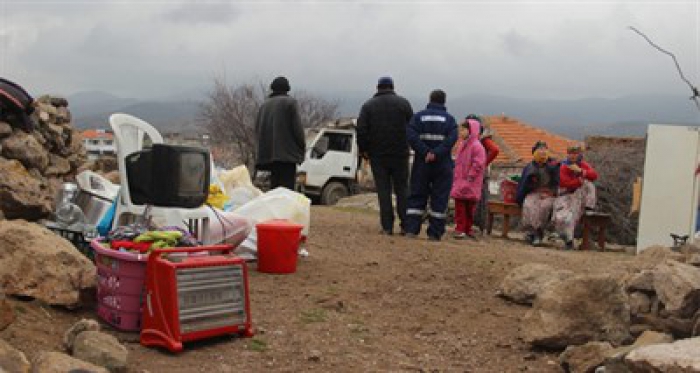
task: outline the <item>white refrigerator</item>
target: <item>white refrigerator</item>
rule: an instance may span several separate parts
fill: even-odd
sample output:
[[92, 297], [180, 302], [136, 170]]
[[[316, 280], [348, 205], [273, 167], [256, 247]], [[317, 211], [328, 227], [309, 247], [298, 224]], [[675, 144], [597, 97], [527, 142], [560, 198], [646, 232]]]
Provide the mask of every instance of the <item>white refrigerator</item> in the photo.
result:
[[660, 245], [670, 247], [675, 243], [670, 234], [690, 236], [688, 241], [693, 243], [697, 216], [699, 178], [695, 176], [695, 170], [700, 160], [700, 127], [662, 125], [652, 124], [648, 126], [640, 211], [637, 244], [637, 254], [652, 245]]

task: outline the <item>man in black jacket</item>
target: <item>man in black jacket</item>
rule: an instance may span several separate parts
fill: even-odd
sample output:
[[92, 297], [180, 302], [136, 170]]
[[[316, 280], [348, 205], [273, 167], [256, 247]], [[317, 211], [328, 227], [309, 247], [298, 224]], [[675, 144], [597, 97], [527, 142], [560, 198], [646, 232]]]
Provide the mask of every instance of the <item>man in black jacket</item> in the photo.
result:
[[389, 77], [381, 77], [378, 82], [376, 94], [362, 106], [357, 123], [357, 138], [359, 151], [364, 159], [369, 159], [379, 199], [382, 234], [393, 234], [394, 213], [391, 194], [392, 190], [396, 196], [396, 212], [400, 220], [401, 233], [405, 232], [404, 228], [408, 185], [408, 163], [409, 151], [406, 133], [406, 127], [413, 114], [412, 107], [408, 101], [394, 92], [393, 80]]
[[271, 84], [272, 94], [260, 108], [256, 120], [257, 155], [256, 164], [257, 170], [269, 170], [271, 174], [271, 189], [281, 186], [293, 190], [295, 185], [297, 164], [301, 164], [304, 159], [305, 147], [305, 138], [298, 107], [297, 101], [288, 95], [290, 88], [288, 80], [284, 77], [276, 77]]

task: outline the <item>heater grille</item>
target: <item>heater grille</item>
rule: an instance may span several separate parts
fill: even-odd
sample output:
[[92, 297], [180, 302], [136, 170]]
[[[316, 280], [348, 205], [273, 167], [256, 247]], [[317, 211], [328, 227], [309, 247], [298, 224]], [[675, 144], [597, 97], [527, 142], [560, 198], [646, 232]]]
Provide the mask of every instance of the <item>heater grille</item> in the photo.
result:
[[232, 326], [245, 324], [247, 319], [245, 304], [245, 290], [243, 270], [240, 265], [231, 265], [227, 266], [219, 266], [188, 268], [179, 268], [176, 273], [180, 328], [182, 333], [188, 333], [222, 327]]

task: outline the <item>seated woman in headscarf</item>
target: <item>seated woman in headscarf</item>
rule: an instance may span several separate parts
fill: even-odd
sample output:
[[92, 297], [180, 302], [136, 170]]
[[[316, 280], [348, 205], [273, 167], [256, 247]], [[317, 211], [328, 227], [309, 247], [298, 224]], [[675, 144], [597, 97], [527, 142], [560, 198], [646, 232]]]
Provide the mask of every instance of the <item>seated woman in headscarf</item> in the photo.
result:
[[533, 246], [541, 246], [544, 235], [544, 231], [550, 220], [554, 201], [559, 185], [559, 163], [549, 156], [549, 152], [546, 142], [539, 141], [532, 147], [533, 161], [524, 168], [520, 179], [516, 198], [518, 203], [522, 208], [522, 224], [528, 235], [528, 239]]
[[598, 174], [587, 162], [583, 161], [582, 149], [578, 146], [571, 146], [567, 151], [567, 159], [562, 162], [559, 175], [559, 194], [554, 203], [553, 222], [556, 231], [565, 243], [566, 249], [573, 249], [573, 238], [576, 225], [583, 214], [584, 210], [593, 210], [596, 202], [595, 186], [592, 182], [598, 179]]

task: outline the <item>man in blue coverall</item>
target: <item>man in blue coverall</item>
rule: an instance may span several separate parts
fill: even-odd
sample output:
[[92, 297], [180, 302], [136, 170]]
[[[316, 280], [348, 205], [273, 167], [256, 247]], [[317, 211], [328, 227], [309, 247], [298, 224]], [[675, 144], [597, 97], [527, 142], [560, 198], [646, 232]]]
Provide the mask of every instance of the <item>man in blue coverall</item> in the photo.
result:
[[420, 233], [422, 222], [428, 200], [430, 198], [429, 226], [427, 232], [429, 240], [439, 241], [445, 232], [445, 228], [450, 191], [452, 186], [454, 165], [451, 156], [451, 150], [457, 139], [458, 131], [454, 117], [448, 113], [445, 106], [446, 98], [445, 92], [441, 90], [434, 90], [430, 95], [430, 101], [426, 109], [415, 114], [412, 118], [407, 128], [407, 137], [410, 145], [414, 152], [414, 158], [410, 182], [410, 193], [407, 205], [407, 212], [405, 225], [407, 236], [415, 237]]

